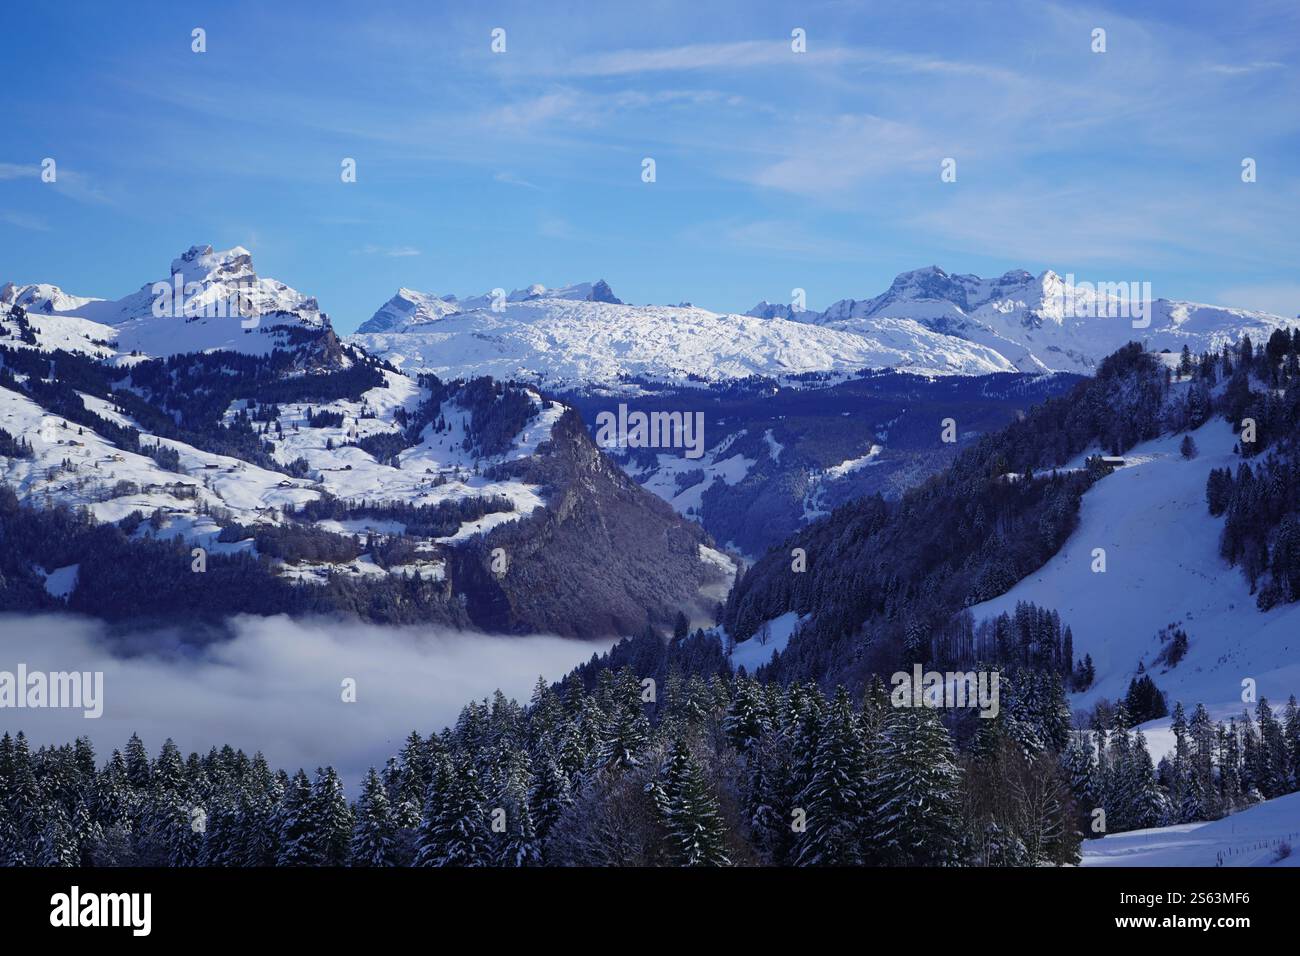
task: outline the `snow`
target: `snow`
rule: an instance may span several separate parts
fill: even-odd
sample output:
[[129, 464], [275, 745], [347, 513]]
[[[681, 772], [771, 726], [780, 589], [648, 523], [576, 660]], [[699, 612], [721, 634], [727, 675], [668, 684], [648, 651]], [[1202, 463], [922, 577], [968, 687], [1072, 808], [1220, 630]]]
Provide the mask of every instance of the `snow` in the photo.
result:
[[[1178, 454], [1182, 435], [1169, 435], [1138, 446], [1125, 456], [1127, 465], [1096, 483], [1082, 499], [1079, 527], [1055, 556], [1004, 595], [971, 608], [977, 621], [1012, 611], [1019, 600], [1058, 610], [1073, 633], [1075, 658], [1091, 654], [1098, 676], [1092, 689], [1074, 697], [1075, 706], [1086, 707], [1102, 697], [1113, 699], [1124, 695], [1141, 659], [1171, 705], [1179, 699], [1189, 708], [1196, 703], [1240, 713], [1243, 679], [1254, 679], [1258, 696], [1280, 703], [1300, 688], [1300, 604], [1283, 605], [1261, 614], [1240, 567], [1230, 567], [1217, 553], [1222, 519], [1209, 516], [1205, 498], [1207, 475], [1213, 468], [1235, 467], [1240, 460], [1232, 451], [1235, 439], [1228, 424], [1217, 418], [1193, 433], [1200, 454], [1190, 461]], [[1191, 639], [1186, 657], [1173, 669], [1152, 663], [1162, 647], [1156, 634], [1171, 623], [1179, 623]], [[1094, 548], [1106, 549], [1107, 572], [1092, 573]]]
[[[205, 452], [184, 443], [141, 431], [142, 447], [158, 444], [178, 451], [181, 473], [163, 470], [150, 456], [120, 450], [92, 428], [79, 426], [47, 413], [25, 395], [0, 386], [0, 428], [30, 440], [34, 451], [32, 459], [0, 459], [0, 479], [14, 488], [21, 498], [38, 503], [48, 498], [89, 509], [99, 521], [118, 522], [136, 510], [148, 515], [161, 508], [166, 515], [160, 536], [179, 536], [211, 550], [227, 552], [252, 548], [252, 541], [218, 542], [219, 525], [197, 512], [204, 506], [227, 510], [235, 521], [247, 525], [282, 523], [285, 506], [300, 507], [327, 492], [347, 501], [402, 501], [416, 505], [433, 505], [445, 500], [500, 496], [510, 499], [515, 510], [488, 514], [426, 544], [456, 544], [526, 516], [546, 504], [538, 487], [515, 480], [489, 480], [481, 474], [489, 466], [535, 454], [566, 409], [554, 402], [548, 408], [537, 393], [528, 393], [538, 412], [504, 453], [479, 460], [462, 446], [470, 413], [449, 400], [441, 410], [451, 429], [436, 436], [427, 428], [420, 443], [400, 453], [397, 467], [381, 464], [357, 446], [326, 448], [376, 432], [396, 432], [395, 411], [414, 408], [428, 393], [404, 375], [386, 373], [384, 386], [367, 391], [359, 401], [280, 405], [283, 438], [275, 441], [274, 459], [285, 465], [301, 457], [308, 461], [314, 477], [299, 479], [231, 457]], [[320, 522], [326, 530], [358, 535], [402, 533], [397, 522], [359, 520]], [[88, 409], [121, 425], [138, 425], [102, 399], [81, 394]], [[334, 411], [344, 415], [343, 427], [313, 428], [307, 424], [308, 409]], [[399, 571], [437, 580], [442, 573], [440, 563], [421, 562]], [[299, 566], [290, 573], [305, 580], [324, 580], [325, 567]], [[377, 566], [356, 562], [340, 567], [350, 573], [384, 573]], [[227, 420], [245, 405], [237, 401], [227, 412]], [[138, 534], [154, 533], [145, 525]]]
[[[648, 490], [669, 503], [678, 513], [696, 520], [700, 519], [703, 506], [703, 495], [717, 482], [733, 485], [744, 479], [757, 461], [739, 454], [727, 454], [734, 442], [746, 433], [742, 430], [727, 435], [698, 459], [689, 459], [678, 453], [664, 453], [656, 456], [656, 464], [650, 469], [637, 468], [630, 462], [624, 462], [624, 469]], [[698, 470], [703, 472], [704, 480], [678, 491], [677, 478], [678, 474], [690, 474]], [[606, 450], [618, 457], [623, 450], [615, 448]]]
[[876, 463], [884, 447], [873, 443], [863, 455], [843, 461], [822, 471], [810, 473], [808, 477], [809, 483], [803, 499], [803, 513], [805, 522], [830, 514], [825, 505], [826, 482], [834, 482]]
[[771, 429], [767, 429], [764, 433], [764, 439], [769, 449], [770, 456], [773, 462], [779, 462], [781, 454], [784, 450], [784, 446], [775, 440]]
[[506, 303], [499, 312], [485, 306], [430, 318], [429, 297], [424, 295], [405, 325], [377, 316], [366, 328], [388, 327], [383, 331], [359, 333], [348, 340], [406, 370], [429, 371], [445, 378], [491, 375], [496, 378], [543, 382], [554, 388], [599, 383], [612, 388], [628, 375], [662, 381], [680, 381], [692, 376], [709, 382], [759, 375], [775, 377], [814, 372], [852, 372], [865, 367], [887, 367], [947, 374], [981, 374], [1014, 368], [990, 349], [927, 329], [911, 320], [887, 320], [868, 332], [839, 330], [798, 321], [716, 313], [697, 307], [635, 306], [546, 297]]
[[1082, 866], [1201, 867], [1300, 866], [1300, 852], [1292, 852], [1286, 859], [1277, 860], [1280, 845], [1285, 843], [1294, 848], [1300, 846], [1300, 793], [1292, 793], [1257, 805], [1216, 821], [1129, 831], [1083, 842]]
[[45, 575], [44, 587], [49, 594], [65, 600], [75, 587], [79, 572], [80, 564], [74, 564], [53, 570]]
[[[497, 297], [490, 293], [462, 299], [402, 288], [349, 340], [409, 371], [430, 371], [447, 378], [487, 375], [561, 388], [594, 385], [634, 392], [629, 376], [676, 383], [725, 380], [760, 375], [779, 379], [814, 372], [842, 378], [864, 368], [892, 368], [924, 374], [971, 375], [1010, 371], [1091, 371], [1102, 358], [1132, 339], [1176, 352], [1186, 343], [1198, 354], [1249, 333], [1256, 342], [1296, 321], [1258, 312], [1164, 299], [1149, 302], [1149, 326], [1134, 327], [1132, 317], [1115, 315], [1123, 299], [1104, 289], [1069, 283], [1055, 273], [1010, 272], [995, 279], [951, 275], [935, 267], [900, 274], [886, 292], [869, 300], [841, 299], [822, 313], [766, 304], [749, 315], [719, 313], [692, 306], [634, 305], [588, 300], [610, 292], [601, 282], [550, 288], [537, 284]], [[118, 300], [76, 296], [46, 283], [0, 287], [0, 304], [24, 304], [42, 345], [110, 355], [106, 342], [114, 342], [119, 362], [134, 361], [132, 350], [154, 357], [219, 348], [260, 355], [284, 344], [285, 327], [325, 329], [329, 321], [315, 300], [274, 279], [258, 277], [247, 249], [194, 246], [172, 262], [168, 276]], [[160, 289], [180, 284], [183, 301], [165, 316], [154, 315]], [[246, 305], [256, 323], [235, 314], [217, 316], [233, 301]], [[17, 341], [11, 322], [0, 339]], [[203, 315], [186, 315], [185, 307], [204, 309]]]
[[[1089, 374], [1102, 359], [1130, 341], [1140, 341], [1152, 352], [1167, 348], [1176, 353], [1186, 343], [1194, 354], [1216, 350], [1248, 333], [1254, 341], [1264, 341], [1274, 329], [1295, 326], [1297, 321], [1265, 313], [1158, 298], [1139, 302], [1151, 292], [1125, 276], [1114, 277], [1123, 289], [1108, 289], [1101, 283], [1069, 282], [1049, 269], [1036, 277], [1019, 269], [992, 280], [970, 275], [950, 275], [935, 266], [899, 275], [886, 293], [868, 300], [841, 299], [822, 313], [798, 312], [798, 319], [842, 330], [869, 333], [887, 320], [908, 319], [990, 349], [1021, 372], [1058, 371]], [[1144, 313], [1137, 316], [1133, 304]]]
[[750, 675], [759, 667], [769, 662], [776, 653], [785, 650], [802, 619], [796, 612], [792, 611], [782, 614], [766, 623], [771, 635], [765, 644], [760, 643], [758, 634], [734, 646], [731, 651], [730, 658], [733, 671], [743, 666]]
[[844, 461], [825, 470], [825, 477], [829, 480], [838, 480], [871, 464], [877, 459], [883, 449], [879, 444], [872, 444], [865, 455]]
[[[257, 276], [249, 251], [241, 247], [215, 252], [211, 246], [194, 246], [172, 262], [169, 274], [120, 299], [112, 300], [69, 295], [54, 285], [38, 284], [19, 286], [9, 282], [0, 291], [0, 305], [22, 304], [27, 311], [41, 349], [66, 348], [130, 363], [132, 351], [155, 357], [220, 349], [250, 354], [265, 354], [286, 344], [282, 332], [290, 327], [324, 330], [329, 322], [315, 300], [274, 279]], [[17, 344], [15, 323], [6, 323], [0, 339]], [[113, 349], [95, 342], [114, 342]], [[231, 310], [231, 302], [245, 311]]]
[[97, 358], [111, 358], [116, 354], [114, 348], [106, 343], [114, 343], [118, 337], [117, 330], [109, 326], [68, 315], [49, 315], [33, 312], [28, 314], [28, 323], [35, 335], [36, 341], [34, 345], [22, 341], [19, 337], [17, 323], [8, 319], [0, 312], [0, 343], [10, 348], [33, 349], [50, 352], [60, 350], [82, 354]]

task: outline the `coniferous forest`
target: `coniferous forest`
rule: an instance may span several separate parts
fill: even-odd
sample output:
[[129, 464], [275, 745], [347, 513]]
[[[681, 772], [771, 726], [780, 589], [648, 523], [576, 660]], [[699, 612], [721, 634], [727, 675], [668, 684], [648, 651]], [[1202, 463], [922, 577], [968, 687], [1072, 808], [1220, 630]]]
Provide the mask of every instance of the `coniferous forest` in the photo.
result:
[[1155, 764], [1123, 701], [1095, 710], [1088, 730], [1072, 729], [1058, 681], [1014, 680], [999, 716], [952, 731], [933, 709], [895, 707], [878, 679], [856, 700], [841, 686], [829, 694], [801, 682], [784, 686], [720, 674], [684, 676], [697, 635], [672, 641], [663, 689], [613, 661], [637, 650], [630, 641], [551, 687], [541, 680], [527, 706], [498, 695], [466, 706], [454, 726], [424, 736], [414, 731], [382, 768], [371, 767], [351, 802], [334, 768], [271, 768], [263, 756], [223, 747], [185, 757], [169, 739], [153, 757], [136, 735], [104, 758], [86, 739], [33, 751], [22, 733], [0, 737], [0, 861], [11, 866], [850, 866], [1023, 866], [1078, 863], [1082, 839], [1126, 830], [1213, 819], [1300, 788], [1300, 714], [1293, 696], [1279, 714], [1264, 700], [1225, 723], [1212, 721], [1203, 706], [1172, 711], [1176, 750]]

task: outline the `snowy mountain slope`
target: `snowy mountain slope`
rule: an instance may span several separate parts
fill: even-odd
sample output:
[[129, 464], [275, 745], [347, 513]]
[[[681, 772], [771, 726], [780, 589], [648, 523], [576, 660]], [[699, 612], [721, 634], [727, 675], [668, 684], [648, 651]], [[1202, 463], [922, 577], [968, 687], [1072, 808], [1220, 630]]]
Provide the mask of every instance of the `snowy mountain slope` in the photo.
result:
[[1255, 340], [1266, 339], [1274, 329], [1294, 326], [1297, 321], [1258, 312], [1157, 298], [1142, 300], [1151, 293], [1136, 283], [1097, 284], [1071, 283], [1050, 270], [1037, 277], [1017, 270], [992, 280], [970, 275], [950, 275], [936, 266], [899, 275], [885, 293], [867, 300], [840, 300], [822, 313], [795, 313], [800, 320], [839, 329], [868, 332], [889, 319], [911, 319], [929, 328], [992, 348], [1021, 371], [1043, 370], [1089, 372], [1101, 359], [1129, 341], [1140, 341], [1150, 350], [1180, 350], [1185, 343], [1195, 353], [1218, 349], [1248, 333]]
[[112, 327], [111, 340], [119, 354], [141, 353], [152, 357], [220, 349], [258, 355], [288, 346], [293, 331], [322, 335], [330, 333], [329, 321], [315, 300], [278, 281], [257, 276], [249, 251], [238, 246], [220, 252], [206, 246], [193, 246], [172, 262], [167, 278], [147, 283], [136, 292], [115, 301], [69, 295], [56, 287], [43, 284], [20, 286], [8, 282], [0, 291], [0, 306], [22, 305], [36, 327], [47, 328], [46, 337], [52, 342], [61, 337], [72, 341], [87, 334], [102, 335], [102, 327]]
[[[310, 427], [304, 405], [281, 406], [282, 440], [270, 435], [276, 459], [286, 464], [304, 458], [311, 466], [308, 479], [264, 468], [237, 458], [209, 453], [178, 441], [141, 432], [141, 446], [161, 445], [179, 455], [179, 471], [166, 470], [148, 455], [124, 451], [89, 427], [64, 427], [64, 419], [47, 413], [26, 396], [0, 387], [0, 428], [31, 441], [33, 458], [0, 458], [0, 479], [29, 501], [53, 500], [87, 508], [99, 521], [118, 522], [136, 510], [149, 514], [159, 508], [166, 514], [157, 533], [211, 546], [220, 527], [207, 514], [216, 508], [241, 525], [284, 525], [286, 507], [299, 508], [328, 494], [344, 500], [398, 501], [417, 506], [502, 496], [513, 502], [515, 511], [494, 512], [464, 523], [454, 534], [422, 542], [428, 546], [459, 543], [546, 505], [537, 487], [513, 480], [488, 480], [480, 472], [494, 464], [533, 454], [563, 410], [556, 406], [544, 411], [535, 395], [539, 413], [505, 453], [483, 460], [464, 449], [466, 412], [449, 401], [446, 413], [453, 430], [436, 438], [426, 431], [420, 444], [401, 452], [399, 466], [380, 465], [372, 455], [345, 441], [377, 432], [397, 432], [393, 411], [418, 401], [422, 391], [403, 376], [391, 375], [387, 386], [366, 393], [362, 402], [313, 403], [312, 410], [344, 415], [342, 427]], [[392, 522], [357, 520], [343, 526], [331, 521], [317, 522], [324, 529], [353, 535], [406, 533]], [[88, 409], [120, 425], [138, 425], [100, 398], [82, 395]], [[375, 417], [359, 418], [363, 404]]]
[[[617, 412], [620, 404], [648, 413], [688, 410], [705, 414], [703, 455], [697, 459], [685, 458], [680, 450], [607, 448], [635, 480], [702, 525], [717, 541], [754, 558], [813, 519], [851, 500], [880, 493], [891, 500], [945, 467], [959, 451], [988, 431], [1000, 429], [1037, 402], [1068, 392], [1080, 379], [1072, 375], [921, 376], [885, 371], [809, 387], [802, 382], [774, 387], [769, 380], [642, 388], [635, 397], [598, 390], [560, 392], [557, 397], [579, 409], [589, 426]], [[935, 425], [956, 407], [961, 409], [962, 426], [957, 444], [935, 443]]]
[[461, 311], [462, 307], [454, 296], [440, 297], [405, 288], [402, 288], [369, 319], [359, 327], [358, 333], [370, 333], [400, 331], [407, 331], [440, 319], [447, 315]]
[[677, 382], [691, 380], [717, 381], [759, 375], [776, 377], [815, 372], [850, 372], [866, 367], [893, 367], [939, 374], [978, 374], [1012, 370], [1012, 365], [991, 349], [936, 332], [910, 320], [886, 320], [869, 332], [832, 329], [801, 322], [719, 314], [695, 307], [633, 306], [546, 297], [506, 303], [499, 312], [485, 307], [424, 320], [416, 306], [408, 330], [358, 334], [348, 339], [405, 370], [428, 371], [449, 378], [483, 375], [542, 383], [550, 387], [615, 386], [628, 377]]
[[1088, 373], [1106, 356], [1130, 340], [1142, 341], [1149, 349], [1217, 349], [1247, 333], [1258, 340], [1295, 322], [1274, 315], [1157, 298], [1148, 302], [1149, 290], [1136, 283], [1070, 284], [1050, 270], [1037, 277], [1018, 270], [993, 279], [947, 273], [934, 266], [899, 275], [885, 293], [865, 300], [843, 299], [820, 313], [764, 301], [741, 317], [693, 307], [619, 305], [603, 282], [551, 291], [537, 285], [494, 301], [490, 295], [461, 300], [402, 289], [359, 329], [356, 341], [401, 367], [455, 377], [482, 374], [533, 381], [560, 388], [628, 386], [628, 377], [680, 384], [693, 379], [713, 382], [758, 375], [780, 379], [810, 373], [849, 373], [864, 368], [892, 368], [936, 375], [975, 375], [1003, 371]]
[[1215, 821], [1127, 831], [1084, 842], [1082, 846], [1082, 866], [1211, 867], [1300, 866], [1300, 854], [1293, 852], [1279, 860], [1282, 844], [1294, 847], [1300, 842], [1300, 793], [1292, 793], [1257, 805]]
[[[0, 290], [0, 345], [16, 348], [50, 351], [61, 350], [83, 354], [102, 359], [115, 357], [118, 333], [115, 328], [72, 315], [44, 313], [30, 310], [21, 323], [9, 309], [15, 302], [5, 302], [5, 290]], [[20, 296], [12, 295], [15, 301]]]
[[[1138, 445], [1123, 457], [1131, 464], [1098, 481], [1083, 497], [1079, 526], [1054, 558], [1000, 597], [970, 608], [977, 621], [1013, 611], [1018, 600], [1057, 610], [1073, 631], [1075, 657], [1090, 654], [1096, 667], [1096, 681], [1088, 691], [1073, 698], [1077, 706], [1086, 707], [1102, 698], [1122, 698], [1141, 660], [1169, 701], [1200, 702], [1211, 708], [1227, 705], [1239, 714], [1243, 678], [1254, 678], [1259, 696], [1278, 701], [1300, 690], [1300, 605], [1287, 604], [1261, 614], [1240, 568], [1230, 567], [1218, 554], [1221, 519], [1209, 516], [1204, 496], [1210, 469], [1236, 466], [1235, 439], [1228, 425], [1217, 417], [1193, 433], [1200, 454], [1189, 461], [1179, 456], [1180, 435], [1169, 435]], [[1157, 633], [1170, 623], [1180, 623], [1191, 639], [1186, 657], [1172, 670], [1153, 663], [1161, 648]], [[1092, 573], [1095, 548], [1105, 548], [1107, 572]]]

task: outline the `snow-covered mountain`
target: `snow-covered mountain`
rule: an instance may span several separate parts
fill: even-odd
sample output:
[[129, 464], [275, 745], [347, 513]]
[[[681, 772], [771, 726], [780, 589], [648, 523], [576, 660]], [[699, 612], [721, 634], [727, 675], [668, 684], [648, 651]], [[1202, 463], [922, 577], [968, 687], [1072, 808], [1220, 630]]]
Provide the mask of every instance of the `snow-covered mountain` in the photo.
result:
[[451, 377], [484, 374], [544, 383], [560, 388], [610, 387], [634, 378], [660, 382], [719, 381], [757, 375], [781, 379], [816, 373], [847, 374], [866, 368], [891, 368], [931, 375], [975, 375], [1009, 371], [1090, 373], [1101, 359], [1129, 341], [1139, 341], [1152, 350], [1215, 350], [1247, 333], [1257, 340], [1296, 322], [1265, 313], [1151, 297], [1149, 287], [1138, 283], [1097, 284], [1069, 282], [1050, 270], [1037, 277], [1019, 270], [991, 279], [947, 273], [934, 266], [899, 275], [884, 293], [869, 299], [842, 299], [821, 313], [763, 301], [743, 316], [684, 306], [621, 305], [603, 283], [550, 290], [537, 286], [494, 298], [490, 294], [462, 300], [402, 290], [361, 327], [355, 341], [403, 368], [431, 371]]
[[538, 283], [505, 295], [503, 289], [496, 295], [490, 293], [461, 300], [454, 295], [439, 296], [403, 288], [358, 329], [358, 334], [423, 331], [422, 326], [454, 314], [492, 308], [494, 304], [502, 305], [542, 299], [599, 302], [615, 305], [623, 304], [603, 279], [592, 283], [581, 283], [552, 290]]
[[287, 344], [295, 329], [314, 334], [330, 331], [329, 321], [316, 300], [276, 280], [257, 276], [249, 251], [238, 246], [222, 251], [195, 245], [173, 261], [167, 276], [145, 284], [137, 291], [117, 300], [71, 295], [56, 286], [44, 284], [17, 285], [11, 281], [0, 288], [0, 308], [17, 305], [25, 308], [41, 348], [61, 347], [103, 356], [110, 343], [118, 354], [137, 353], [154, 357], [222, 349], [249, 354], [265, 354]]
[[[991, 348], [1021, 371], [1071, 371], [1088, 374], [1103, 357], [1130, 341], [1141, 341], [1149, 350], [1179, 350], [1186, 344], [1195, 353], [1219, 349], [1247, 334], [1259, 342], [1275, 329], [1292, 327], [1297, 321], [1259, 312], [1151, 297], [1149, 285], [1133, 282], [1106, 284], [1069, 281], [1049, 270], [1036, 277], [1020, 269], [989, 280], [972, 275], [951, 275], [934, 266], [899, 275], [884, 293], [867, 300], [843, 299], [821, 312], [794, 312], [794, 318], [829, 328], [870, 334], [882, 322], [903, 319], [914, 320], [927, 328]], [[764, 302], [758, 307], [770, 312], [774, 307]]]
[[805, 322], [718, 313], [690, 306], [637, 306], [543, 295], [498, 303], [495, 309], [479, 300], [465, 300], [461, 311], [445, 312], [447, 300], [398, 296], [412, 305], [397, 322], [391, 322], [400, 307], [392, 299], [350, 340], [404, 369], [428, 371], [451, 378], [486, 374], [501, 378], [545, 383], [552, 387], [616, 386], [630, 377], [662, 382], [719, 381], [754, 376], [786, 377], [814, 373], [852, 373], [860, 369], [889, 367], [935, 374], [981, 374], [1015, 370], [1013, 365], [989, 347], [935, 331], [909, 319], [883, 319], [869, 331], [838, 329]]

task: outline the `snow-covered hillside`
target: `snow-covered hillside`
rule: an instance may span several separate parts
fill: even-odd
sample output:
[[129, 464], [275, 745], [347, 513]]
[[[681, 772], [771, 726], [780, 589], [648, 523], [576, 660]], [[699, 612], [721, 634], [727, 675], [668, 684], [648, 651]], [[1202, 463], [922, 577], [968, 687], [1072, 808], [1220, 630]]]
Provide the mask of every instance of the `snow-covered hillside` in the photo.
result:
[[1286, 852], [1300, 844], [1300, 793], [1292, 793], [1257, 805], [1215, 821], [1127, 831], [1083, 842], [1083, 866], [1162, 867], [1212, 867], [1300, 866], [1300, 852]]
[[[1090, 654], [1097, 670], [1094, 686], [1074, 699], [1078, 706], [1123, 696], [1141, 661], [1168, 699], [1241, 713], [1242, 680], [1254, 679], [1257, 695], [1277, 702], [1300, 690], [1300, 604], [1286, 604], [1261, 614], [1240, 568], [1230, 567], [1218, 553], [1222, 520], [1208, 514], [1205, 491], [1210, 469], [1237, 466], [1234, 433], [1219, 417], [1192, 433], [1200, 454], [1188, 461], [1179, 454], [1180, 435], [1170, 435], [1136, 446], [1123, 456], [1127, 464], [1094, 485], [1083, 497], [1078, 528], [1054, 558], [1003, 595], [971, 608], [977, 621], [1014, 610], [1017, 601], [1026, 601], [1057, 610], [1073, 631], [1075, 658]], [[1153, 663], [1162, 647], [1157, 633], [1172, 622], [1181, 625], [1190, 637], [1187, 656], [1173, 669]], [[1093, 573], [1094, 549], [1105, 549], [1106, 572]]]
[[[413, 410], [428, 393], [404, 376], [387, 372], [385, 386], [366, 392], [359, 401], [280, 405], [279, 429], [266, 434], [285, 470], [271, 470], [236, 458], [210, 453], [141, 429], [142, 448], [158, 444], [179, 454], [179, 471], [163, 468], [150, 455], [121, 450], [90, 427], [78, 426], [47, 412], [25, 395], [0, 386], [0, 427], [31, 442], [32, 458], [0, 458], [0, 479], [33, 504], [48, 501], [87, 507], [99, 521], [118, 522], [133, 512], [162, 512], [160, 527], [140, 531], [170, 537], [178, 534], [194, 543], [218, 549], [219, 524], [209, 514], [216, 508], [244, 526], [284, 524], [286, 507], [299, 508], [328, 494], [347, 502], [397, 502], [418, 507], [478, 499], [509, 498], [514, 510], [494, 511], [465, 522], [451, 534], [421, 542], [424, 550], [459, 542], [525, 516], [547, 503], [536, 486], [508, 478], [488, 479], [482, 473], [496, 464], [534, 454], [565, 410], [560, 405], [544, 408], [538, 395], [530, 395], [537, 412], [505, 453], [484, 457], [465, 450], [469, 412], [450, 399], [440, 413], [448, 428], [437, 435], [427, 426], [419, 443], [401, 452], [395, 462], [382, 464], [353, 442], [372, 434], [398, 434], [397, 409]], [[354, 536], [406, 534], [408, 529], [392, 521], [360, 518], [343, 522], [323, 520], [316, 523], [324, 530]], [[87, 409], [119, 425], [139, 427], [104, 400], [82, 394]], [[312, 427], [309, 413], [341, 415], [341, 425]], [[289, 464], [301, 459], [308, 463], [307, 477], [293, 477]], [[247, 407], [241, 400], [227, 411], [227, 421]], [[303, 569], [286, 568], [284, 573], [301, 578]], [[364, 570], [361, 562], [351, 562], [344, 570]], [[330, 568], [316, 568], [318, 581]]]

